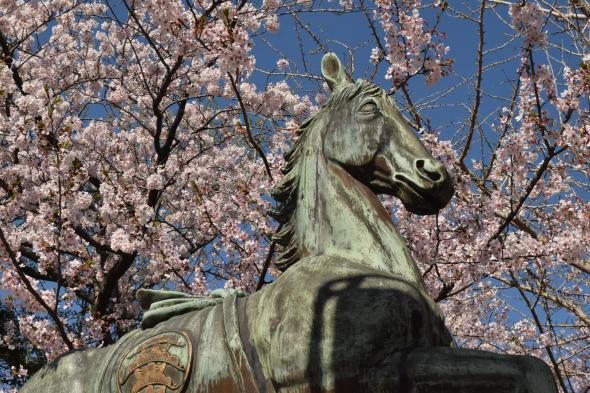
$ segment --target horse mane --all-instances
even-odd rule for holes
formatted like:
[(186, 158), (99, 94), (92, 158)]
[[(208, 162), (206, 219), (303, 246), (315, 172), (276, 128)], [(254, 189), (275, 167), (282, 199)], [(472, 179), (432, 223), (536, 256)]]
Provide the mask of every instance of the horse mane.
[(369, 82), (360, 79), (353, 83), (346, 83), (338, 87), (318, 112), (303, 122), (296, 132), (298, 137), (291, 150), (284, 154), (286, 164), (282, 170), (284, 176), (281, 180), (270, 192), (272, 197), (278, 202), (278, 206), (268, 213), (282, 225), (280, 230), (273, 236), (273, 240), (282, 248), (275, 263), (279, 270), (284, 271), (300, 259), (299, 246), (299, 241), (296, 234), (295, 217), (299, 192), (299, 182), (302, 153), (317, 119), (328, 109), (337, 108), (345, 102), (352, 100), (360, 94), (375, 96), (384, 92), (381, 88)]

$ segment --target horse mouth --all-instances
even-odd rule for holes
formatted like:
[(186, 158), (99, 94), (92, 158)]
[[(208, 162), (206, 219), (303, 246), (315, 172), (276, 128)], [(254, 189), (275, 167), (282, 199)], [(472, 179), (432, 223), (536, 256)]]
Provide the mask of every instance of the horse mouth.
[(428, 215), (435, 214), (447, 204), (449, 198), (441, 197), (441, 188), (436, 186), (424, 187), (402, 174), (391, 175), (377, 169), (372, 174), (372, 179), (368, 185), (376, 194), (385, 194), (395, 196), (401, 200), (404, 205), (410, 212), (420, 215)]
[(442, 182), (435, 184), (427, 184), (427, 187), (423, 187), (404, 175), (395, 173), (393, 181), (399, 186), (399, 190), (396, 196), (400, 199), (406, 208), (411, 212), (420, 215), (428, 215), (435, 214), (447, 205), (454, 193), (454, 189), (451, 181), (448, 177)]

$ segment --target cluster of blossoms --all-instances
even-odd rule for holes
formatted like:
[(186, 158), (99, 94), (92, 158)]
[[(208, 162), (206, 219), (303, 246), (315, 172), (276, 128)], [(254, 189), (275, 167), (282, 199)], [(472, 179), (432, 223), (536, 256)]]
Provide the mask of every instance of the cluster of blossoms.
[(590, 70), (586, 63), (582, 63), (582, 65), (579, 69), (573, 70), (568, 67), (564, 69), (563, 74), (567, 88), (562, 91), (557, 102), (557, 107), (561, 112), (566, 113), (570, 111), (580, 111), (580, 98), (590, 96), (590, 84), (587, 82), (590, 81)]
[[(399, 229), (407, 239), (413, 254), (422, 269), (428, 290), (435, 299), (440, 300), (450, 327), (462, 346), (514, 354), (530, 354), (546, 360), (556, 372), (569, 375), (567, 385), (560, 383), (560, 391), (585, 391), (590, 374), (587, 340), (590, 324), (587, 305), (578, 302), (588, 300), (588, 245), (590, 241), (590, 205), (584, 190), (588, 189), (590, 125), (587, 101), (590, 94), (590, 74), (585, 60), (575, 69), (542, 63), (546, 56), (536, 56), (535, 49), (548, 47), (548, 37), (543, 28), (547, 17), (536, 4), (520, 2), (509, 7), (515, 31), (522, 36), (522, 57), (517, 70), (519, 80), (514, 102), (510, 107), (503, 108), (494, 129), (495, 146), (490, 155), (477, 158), (466, 166), (448, 142), (440, 141), (435, 133), (423, 133), (422, 138), (429, 150), (444, 163), (454, 180), (456, 193), (451, 205), (434, 217), (418, 217), (410, 214), (396, 201), (387, 201)], [(378, 60), (379, 53), (374, 51), (372, 58)]]
[[(518, 135), (527, 146), (533, 146), (542, 140), (546, 143), (555, 144), (570, 151), (573, 161), (578, 165), (584, 165), (590, 155), (590, 138), (588, 134), (590, 119), (588, 112), (581, 100), (590, 95), (590, 72), (584, 58), (579, 64), (579, 69), (573, 70), (568, 66), (564, 66), (562, 76), (565, 87), (558, 95), (557, 90), (557, 77), (549, 64), (534, 65), (531, 61), (534, 47), (546, 48), (547, 42), (547, 34), (543, 29), (546, 22), (546, 17), (535, 3), (512, 5), (509, 10), (514, 28), (523, 38), (525, 50), (522, 59), (522, 72), (519, 96), (518, 113), (515, 118), (521, 125)], [(553, 109), (548, 110), (546, 104), (551, 104)]]
[[(20, 364), (18, 368), (13, 366), (8, 367), (0, 372), (0, 379), (6, 381), (13, 381), (17, 383), (21, 382), (26, 380), (29, 375), (27, 370), (21, 365)], [(0, 389), (0, 392), (5, 393), (18, 393), (18, 389), (14, 388), (8, 390)]]
[(543, 14), (537, 4), (533, 2), (528, 2), (524, 3), (516, 3), (509, 6), (509, 14), (512, 18), (512, 23), (516, 32), (524, 37), (524, 42), (525, 46), (532, 46), (537, 45), (543, 47), (546, 45), (547, 35), (543, 29), (546, 21), (546, 15)]
[(340, 0), (339, 2), (341, 6), (345, 9), (352, 9), (354, 5), (354, 0)]
[[(526, 353), (550, 361), (546, 348), (547, 342), (551, 341), (551, 347), (558, 345), (563, 355), (576, 357), (579, 351), (584, 351), (584, 330), (560, 329), (554, 331), (536, 324), (534, 318), (515, 313), (515, 300), (509, 295), (517, 285), (535, 295), (537, 285), (546, 285), (544, 294), (559, 304), (567, 304), (569, 316), (583, 325), (589, 322), (584, 310), (574, 304), (578, 296), (587, 297), (588, 286), (570, 265), (586, 260), (590, 235), (590, 203), (579, 199), (570, 188), (573, 180), (564, 169), (570, 167), (567, 156), (554, 164), (556, 168), (552, 175), (536, 185), (529, 197), (534, 202), (524, 208), (529, 220), (533, 220), (544, 229), (542, 235), (533, 235), (517, 227), (498, 237), (498, 230), (531, 180), (533, 163), (537, 165), (545, 158), (536, 152), (534, 146), (517, 137), (505, 136), (502, 145), (513, 149), (500, 148), (487, 181), (500, 186), (485, 194), (461, 167), (458, 158), (448, 142), (438, 140), (435, 134), (425, 134), (423, 140), (431, 151), (444, 162), (455, 182), (456, 193), (450, 206), (439, 213), (437, 217), (421, 217), (409, 214), (399, 203), (393, 203), (393, 214), (399, 230), (406, 238), (414, 256), (423, 272), (428, 290), (435, 299), (446, 299), (441, 305), (447, 318), (447, 323), (462, 346), (514, 354)], [(582, 388), (588, 372), (588, 364), (571, 361), (567, 366), (570, 372), (582, 373), (572, 380)], [(549, 277), (556, 281), (568, 280), (568, 290), (553, 289), (547, 285)], [(556, 196), (562, 200), (550, 209), (546, 208)], [(505, 186), (507, 174), (515, 186)], [(518, 214), (518, 222), (525, 222)]]
[(379, 20), (385, 32), (386, 54), (381, 54), (378, 48), (372, 49), (371, 61), (375, 63), (384, 55), (390, 65), (386, 73), (386, 78), (393, 80), (394, 88), (398, 88), (404, 84), (413, 76), (417, 74), (425, 74), (427, 83), (432, 84), (436, 82), (443, 76), (449, 73), (451, 62), (446, 56), (450, 47), (444, 45), (440, 40), (445, 35), (433, 29), (428, 30), (425, 21), (420, 15), (419, 9), (421, 5), (420, 0), (402, 1), (404, 2), (376, 0), (375, 18)]
[[(272, 84), (260, 92), (248, 81), (254, 70), (252, 34), (264, 26), (269, 32), (278, 30), (278, 0), (258, 4), (207, 3), (202, 8), (171, 0), (147, 0), (130, 5), (125, 23), (115, 23), (103, 1), (85, 2), (59, 0), (43, 2), (2, 2), (0, 9), (0, 33), (15, 55), (0, 62), (0, 167), (0, 230), (6, 242), (0, 243), (0, 272), (4, 294), (13, 297), (19, 333), (51, 359), (68, 349), (108, 344), (135, 326), (140, 311), (133, 295), (138, 287), (166, 287), (202, 294), (222, 284), (255, 289), (273, 226), (265, 211), (270, 207), (268, 192), (278, 175), (282, 154), (293, 135), (293, 128), (314, 109), (310, 100), (292, 93), (286, 82)], [(4, 337), (8, 345), (14, 338)]]
[(560, 145), (569, 147), (573, 154), (573, 160), (578, 165), (585, 165), (590, 159), (590, 113), (584, 107), (583, 100), (590, 96), (590, 70), (586, 63), (581, 63), (580, 68), (575, 71), (567, 67), (564, 69), (563, 76), (567, 87), (561, 92), (555, 102), (557, 109), (565, 116), (570, 117), (578, 113), (577, 124), (573, 124), (569, 122), (564, 125), (561, 135)]

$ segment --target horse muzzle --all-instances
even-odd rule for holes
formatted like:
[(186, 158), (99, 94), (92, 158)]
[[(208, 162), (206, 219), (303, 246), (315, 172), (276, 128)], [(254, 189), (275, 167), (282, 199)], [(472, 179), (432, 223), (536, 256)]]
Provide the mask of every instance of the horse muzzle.
[(454, 193), (454, 189), (451, 178), (443, 165), (433, 159), (428, 158), (414, 160), (413, 170), (411, 174), (395, 173), (391, 182), (396, 186), (396, 195), (410, 212), (421, 215), (435, 214), (447, 205)]

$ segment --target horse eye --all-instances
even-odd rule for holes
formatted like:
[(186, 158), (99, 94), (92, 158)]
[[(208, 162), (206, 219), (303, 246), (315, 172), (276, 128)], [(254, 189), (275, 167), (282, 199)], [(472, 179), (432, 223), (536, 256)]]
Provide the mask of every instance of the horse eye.
[(378, 111), (378, 107), (376, 103), (371, 101), (365, 103), (359, 108), (359, 112), (366, 113), (373, 113)]

